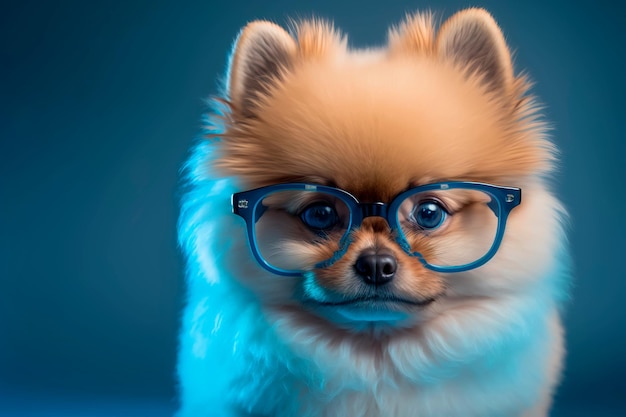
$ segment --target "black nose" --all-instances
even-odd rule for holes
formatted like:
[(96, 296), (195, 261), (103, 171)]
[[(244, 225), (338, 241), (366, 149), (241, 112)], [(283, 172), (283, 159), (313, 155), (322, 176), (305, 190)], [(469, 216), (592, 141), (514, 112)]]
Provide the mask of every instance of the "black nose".
[(358, 275), (368, 284), (379, 286), (390, 282), (393, 278), (397, 269), (397, 262), (394, 256), (385, 252), (376, 252), (372, 250), (362, 252), (354, 264), (354, 268)]

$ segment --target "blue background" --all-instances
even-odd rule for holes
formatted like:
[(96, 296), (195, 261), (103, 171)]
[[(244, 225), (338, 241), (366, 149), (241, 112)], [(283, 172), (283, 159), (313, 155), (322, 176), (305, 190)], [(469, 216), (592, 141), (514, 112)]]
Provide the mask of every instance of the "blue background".
[(494, 14), (514, 51), (517, 69), (528, 70), (554, 128), (554, 139), (562, 151), (562, 169), (557, 177), (558, 193), (572, 213), (571, 244), (575, 262), (576, 283), (566, 319), (568, 347), (566, 376), (557, 396), (554, 416), (625, 415), (626, 405), (626, 330), (624, 264), (626, 227), (624, 212), (626, 176), (624, 51), (626, 15), (623, 5), (607, 1), (367, 1), (177, 2), (101, 0), (44, 2), (28, 1), (4, 3), (0, 18), (0, 415), (33, 416), (169, 416), (176, 407), (175, 368), (177, 329), (184, 295), (183, 263), (176, 242), (178, 172), (199, 129), (205, 98), (217, 92), (216, 79), (222, 76), (231, 42), (242, 25), (256, 17), (286, 23), (288, 17), (317, 15), (331, 18), (349, 35), (352, 46), (383, 45), (388, 25), (399, 22), (406, 12), (430, 8), (445, 17), (469, 5), (484, 6)]

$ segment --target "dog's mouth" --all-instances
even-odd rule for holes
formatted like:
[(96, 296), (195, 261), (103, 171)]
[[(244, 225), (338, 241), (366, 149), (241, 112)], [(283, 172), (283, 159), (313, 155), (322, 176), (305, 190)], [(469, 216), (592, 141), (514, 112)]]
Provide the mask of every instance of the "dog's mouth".
[(387, 305), (400, 305), (421, 307), (426, 306), (434, 302), (439, 296), (432, 297), (421, 300), (412, 300), (394, 296), (373, 295), (371, 296), (362, 296), (336, 301), (316, 301), (311, 300), (309, 301), (321, 306), (351, 306), (370, 307), (378, 309)]
[(439, 294), (435, 296), (419, 300), (400, 297), (393, 295), (372, 295), (353, 297), (338, 300), (326, 301), (307, 299), (305, 304), (335, 321), (344, 322), (378, 322), (397, 323), (405, 321), (415, 314), (419, 310), (435, 302), (442, 294)]

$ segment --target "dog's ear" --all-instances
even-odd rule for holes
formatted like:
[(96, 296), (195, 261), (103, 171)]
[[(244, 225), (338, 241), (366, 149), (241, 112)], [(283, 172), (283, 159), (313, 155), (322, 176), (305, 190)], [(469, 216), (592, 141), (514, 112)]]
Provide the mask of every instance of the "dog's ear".
[(297, 48), (295, 40), (281, 27), (273, 23), (265, 21), (255, 21), (244, 27), (235, 43), (229, 70), (228, 93), (230, 101), (235, 111), (244, 116), (253, 116), (257, 99), (267, 93), (272, 84), (281, 78), (284, 71), (289, 68), (296, 53)]
[(505, 93), (509, 92), (512, 87), (514, 80), (513, 68), (510, 53), (501, 30), (491, 15), (483, 9), (471, 8), (459, 12), (448, 19), (441, 27), (436, 39), (436, 51), (439, 56), (452, 61), (469, 72), (480, 77), (490, 90)]
[(428, 55), (432, 54), (435, 34), (435, 29), (433, 21), (433, 15), (430, 11), (425, 13), (416, 13), (412, 15), (408, 15), (401, 24), (390, 28), (388, 34), (389, 53), (394, 54), (415, 53)]

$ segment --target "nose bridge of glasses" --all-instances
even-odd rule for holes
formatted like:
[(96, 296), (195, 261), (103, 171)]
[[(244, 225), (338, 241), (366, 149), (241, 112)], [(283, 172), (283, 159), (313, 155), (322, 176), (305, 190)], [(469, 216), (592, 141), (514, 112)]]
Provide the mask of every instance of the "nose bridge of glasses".
[(387, 204), (380, 202), (376, 202), (374, 203), (359, 203), (359, 207), (361, 210), (362, 219), (370, 217), (381, 217), (387, 220), (388, 206)]

